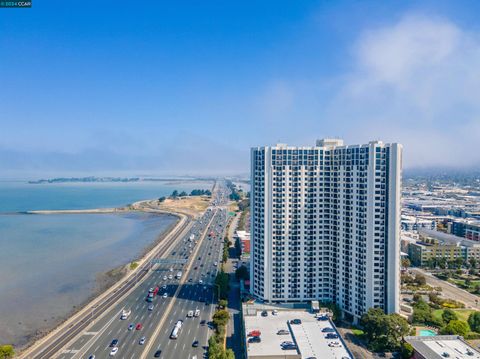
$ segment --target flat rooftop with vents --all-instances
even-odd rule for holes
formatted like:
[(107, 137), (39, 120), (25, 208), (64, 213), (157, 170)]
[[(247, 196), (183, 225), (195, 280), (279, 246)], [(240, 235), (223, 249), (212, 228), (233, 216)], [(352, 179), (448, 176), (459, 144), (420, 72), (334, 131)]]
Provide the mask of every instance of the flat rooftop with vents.
[(465, 342), (461, 336), (451, 335), (444, 335), (442, 336), (423, 336), (405, 337), (406, 341), (411, 344), (414, 349), (414, 359), (443, 359), (447, 358), (456, 359), (480, 359), (480, 352)]
[[(304, 359), (308, 358), (327, 359), (351, 359), (353, 358), (333, 324), (329, 320), (323, 321), (319, 321), (311, 312), (304, 310), (288, 310), (277, 307), (262, 305), (258, 309), (246, 308), (250, 305), (244, 305), (244, 322), (247, 358), (252, 359)], [(260, 331), (261, 343), (248, 343), (248, 334), (253, 331)], [(339, 339), (325, 339), (327, 333), (321, 332), (324, 327), (329, 327), (333, 328)], [(285, 341), (290, 341), (295, 343), (298, 349), (296, 350), (282, 350), (281, 343)], [(303, 323), (298, 325), (288, 323), (294, 319), (300, 319)], [(289, 335), (277, 335), (278, 330), (287, 330)], [(268, 316), (264, 318), (261, 314), (264, 309), (268, 312)], [(274, 308), (278, 311), (278, 315), (271, 315)], [(331, 345), (336, 342), (335, 346)]]

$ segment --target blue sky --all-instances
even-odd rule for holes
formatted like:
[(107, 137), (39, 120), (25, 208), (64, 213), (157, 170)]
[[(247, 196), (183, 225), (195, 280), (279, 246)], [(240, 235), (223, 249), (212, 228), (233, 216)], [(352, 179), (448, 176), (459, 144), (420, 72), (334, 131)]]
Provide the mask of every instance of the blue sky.
[(347, 143), (357, 143), (377, 139), (405, 145), (405, 167), (472, 166), (480, 164), (480, 151), (475, 150), (480, 129), (480, 3), (476, 1), (145, 1), (136, 6), (124, 1), (60, 1), (34, 0), (32, 9), (0, 9), (0, 177), (82, 174), (196, 174), (248, 172), (249, 147), (279, 142), (300, 145), (313, 144), (316, 138), (331, 136), (344, 138)]

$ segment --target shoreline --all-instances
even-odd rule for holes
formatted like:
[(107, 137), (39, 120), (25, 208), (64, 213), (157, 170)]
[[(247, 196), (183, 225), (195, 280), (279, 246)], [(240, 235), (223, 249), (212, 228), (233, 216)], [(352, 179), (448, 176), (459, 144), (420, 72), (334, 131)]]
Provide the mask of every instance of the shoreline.
[(24, 343), (14, 347), (17, 353), (15, 357), (22, 357), (25, 353), (43, 340), (47, 339), (49, 335), (58, 330), (70, 320), (83, 311), (93, 302), (99, 300), (104, 294), (114, 290), (115, 287), (128, 280), (129, 276), (136, 272), (140, 266), (133, 270), (129, 268), (130, 262), (141, 262), (147, 259), (151, 252), (162, 243), (164, 239), (168, 236), (181, 224), (182, 220), (183, 214), (171, 211), (159, 210), (141, 209), (141, 205), (152, 200), (144, 200), (134, 203), (139, 207), (133, 208), (133, 205), (117, 208), (100, 209), (78, 210), (54, 210), (19, 212), (16, 214), (41, 214), (45, 215), (54, 214), (100, 214), (117, 213), (142, 212), (162, 216), (168, 215), (176, 218), (176, 220), (155, 237), (155, 239), (141, 250), (137, 255), (126, 263), (102, 272), (96, 273), (92, 292), (83, 302), (67, 313), (49, 328), (38, 329), (31, 334), (24, 337), (19, 341)]

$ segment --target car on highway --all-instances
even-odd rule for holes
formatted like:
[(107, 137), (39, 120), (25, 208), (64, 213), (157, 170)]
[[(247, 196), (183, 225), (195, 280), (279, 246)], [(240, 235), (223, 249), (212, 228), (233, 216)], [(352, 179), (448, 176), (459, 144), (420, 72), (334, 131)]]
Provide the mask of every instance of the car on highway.
[(135, 328), (137, 330), (141, 330), (142, 328), (143, 327), (141, 323), (138, 323)]
[(118, 347), (113, 347), (112, 350), (111, 350), (109, 355), (111, 356), (115, 356), (116, 355), (118, 351)]
[(165, 292), (162, 296), (163, 298), (167, 298), (168, 296), (169, 295)]
[(146, 337), (145, 336), (141, 338), (139, 342), (139, 345), (144, 345), (146, 340)]
[(196, 266), (195, 265), (194, 270), (197, 270), (199, 268)]
[(111, 343), (110, 342), (110, 347), (114, 347), (118, 344), (119, 340), (117, 339), (113, 339)]
[(198, 340), (194, 340), (192, 344), (192, 347), (198, 347), (199, 345), (199, 341)]
[(123, 320), (126, 320), (131, 313), (131, 310), (124, 310), (126, 309), (122, 310), (121, 318), (119, 319)]
[(128, 326), (128, 330), (130, 331), (134, 329), (135, 325), (132, 323)]
[(153, 303), (152, 305), (151, 303), (148, 307), (148, 311), (153, 311), (154, 307)]
[(204, 326), (206, 324), (206, 320), (201, 320), (200, 325)]
[(155, 358), (159, 358), (161, 355), (161, 350), (157, 350), (154, 355)]

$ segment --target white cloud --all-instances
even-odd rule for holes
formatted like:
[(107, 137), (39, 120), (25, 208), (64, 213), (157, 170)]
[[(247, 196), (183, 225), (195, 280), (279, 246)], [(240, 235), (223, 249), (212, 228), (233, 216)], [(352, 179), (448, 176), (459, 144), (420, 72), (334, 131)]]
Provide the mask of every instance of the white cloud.
[(354, 49), (355, 66), (353, 72), (342, 79), (341, 91), (329, 108), (329, 116), (340, 121), (356, 118), (356, 123), (349, 126), (352, 134), (351, 140), (378, 138), (403, 143), (405, 147), (405, 166), (466, 166), (480, 163), (479, 139), (480, 135), (480, 43), (478, 34), (469, 32), (445, 19), (416, 16), (407, 16), (394, 25), (370, 30), (361, 35)]

